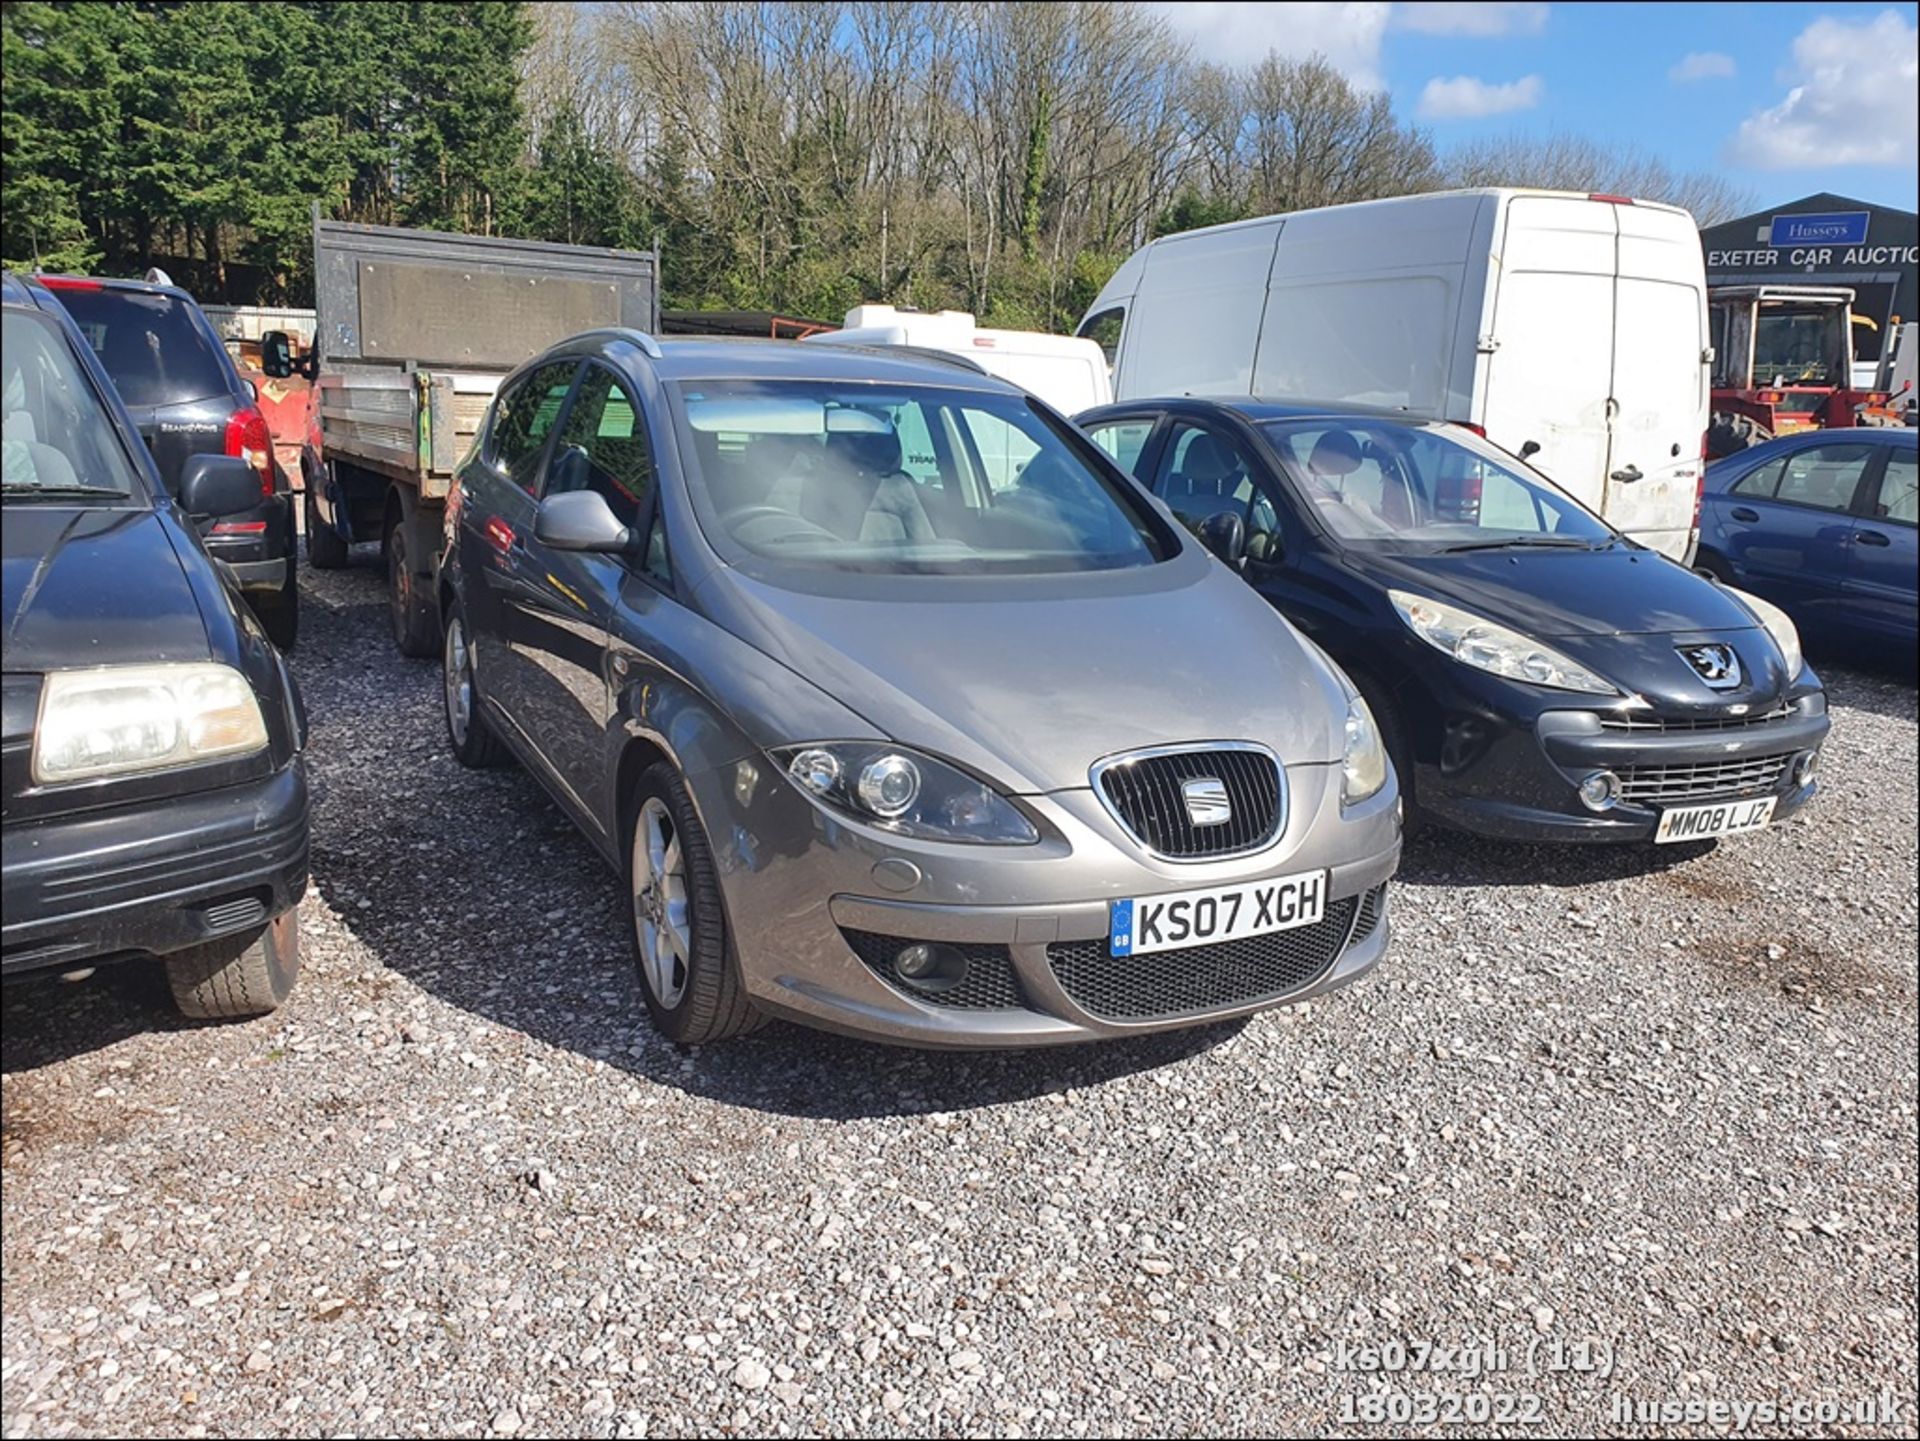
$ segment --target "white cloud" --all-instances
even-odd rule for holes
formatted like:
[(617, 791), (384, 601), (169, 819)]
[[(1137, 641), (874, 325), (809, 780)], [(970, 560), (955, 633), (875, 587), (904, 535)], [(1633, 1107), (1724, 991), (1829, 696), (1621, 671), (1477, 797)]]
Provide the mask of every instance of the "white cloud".
[(1669, 79), (1681, 83), (1713, 78), (1726, 78), (1736, 75), (1736, 63), (1731, 56), (1718, 52), (1690, 52), (1669, 69)]
[(1501, 84), (1491, 84), (1476, 77), (1462, 76), (1445, 79), (1436, 77), (1428, 82), (1420, 97), (1418, 112), (1422, 119), (1443, 120), (1484, 117), (1532, 108), (1538, 104), (1544, 92), (1544, 85), (1539, 75), (1529, 75), (1517, 81)]
[(1511, 34), (1538, 34), (1544, 29), (1550, 8), (1546, 3), (1412, 3), (1395, 5), (1393, 19), (1395, 28), (1430, 34), (1490, 37)]
[(1319, 54), (1361, 89), (1381, 89), (1380, 50), (1391, 7), (1383, 3), (1210, 3), (1164, 3), (1153, 6), (1177, 33), (1190, 41), (1196, 58), (1232, 66), (1253, 65), (1275, 50), (1285, 58), (1302, 59)]
[(1851, 22), (1830, 18), (1815, 19), (1793, 42), (1793, 65), (1784, 77), (1794, 82), (1781, 103), (1747, 117), (1729, 143), (1726, 154), (1732, 163), (1770, 170), (1855, 165), (1913, 166), (1916, 162), (1916, 131), (1920, 129), (1920, 32), (1896, 11), (1885, 11), (1873, 19)]

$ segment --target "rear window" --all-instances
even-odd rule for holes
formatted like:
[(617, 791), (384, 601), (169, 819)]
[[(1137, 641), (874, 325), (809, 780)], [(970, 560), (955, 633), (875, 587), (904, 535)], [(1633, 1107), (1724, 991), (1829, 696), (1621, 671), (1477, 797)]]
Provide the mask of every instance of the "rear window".
[(230, 390), (225, 355), (202, 327), (195, 324), (188, 305), (172, 296), (106, 289), (92, 290), (60, 287), (55, 293), (82, 330), (128, 406), (164, 406), (226, 394)]

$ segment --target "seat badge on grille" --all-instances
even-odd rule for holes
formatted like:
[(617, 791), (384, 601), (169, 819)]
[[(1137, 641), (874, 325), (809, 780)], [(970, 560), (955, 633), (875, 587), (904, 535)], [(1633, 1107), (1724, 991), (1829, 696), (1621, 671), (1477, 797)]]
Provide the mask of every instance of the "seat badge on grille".
[(1219, 779), (1211, 776), (1194, 778), (1183, 783), (1181, 789), (1190, 822), (1194, 827), (1206, 827), (1227, 824), (1232, 818), (1232, 811), (1225, 784)]
[(1722, 690), (1735, 688), (1741, 684), (1742, 672), (1738, 658), (1731, 645), (1712, 643), (1677, 647), (1680, 655), (1709, 687)]

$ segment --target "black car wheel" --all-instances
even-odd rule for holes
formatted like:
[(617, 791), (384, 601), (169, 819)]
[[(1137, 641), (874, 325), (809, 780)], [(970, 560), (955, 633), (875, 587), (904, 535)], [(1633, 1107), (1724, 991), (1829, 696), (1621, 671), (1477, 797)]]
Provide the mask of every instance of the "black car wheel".
[(1428, 823), (1418, 804), (1413, 760), (1404, 718), (1399, 706), (1385, 686), (1369, 675), (1350, 670), (1350, 675), (1374, 717), (1382, 742), (1394, 767), (1401, 797), (1403, 840), (1412, 841)]
[(256, 611), (269, 637), (281, 651), (290, 651), (296, 643), (298, 631), (299, 599), (296, 558), (290, 553), (287, 559), (287, 575), (280, 590), (270, 598), (261, 598), (256, 605)]
[(704, 1043), (750, 1032), (765, 1021), (746, 996), (731, 949), (714, 860), (682, 779), (671, 764), (660, 761), (643, 773), (636, 790), (630, 846), (630, 903), (636, 964), (654, 1026), (675, 1043)]
[(280, 1006), (289, 996), (301, 967), (297, 906), (287, 910), (256, 935), (224, 937), (165, 957), (169, 982), (177, 1006), (183, 1014), (198, 1019), (222, 1019), (267, 1014)]
[(348, 546), (338, 533), (319, 518), (316, 502), (309, 489), (304, 506), (304, 520), (307, 544), (308, 561), (316, 570), (331, 570), (343, 568), (348, 562)]
[(403, 655), (417, 658), (434, 656), (439, 649), (440, 635), (434, 621), (433, 606), (418, 575), (409, 540), (410, 526), (403, 518), (388, 531), (386, 547), (390, 605), (395, 644)]
[(460, 765), (476, 769), (495, 767), (507, 759), (506, 751), (481, 712), (471, 635), (462, 606), (456, 602), (447, 624), (443, 647), (443, 710), (451, 749)]
[(1726, 561), (1716, 553), (1703, 548), (1697, 551), (1694, 561), (1693, 569), (1698, 574), (1726, 585), (1734, 585), (1734, 577)]

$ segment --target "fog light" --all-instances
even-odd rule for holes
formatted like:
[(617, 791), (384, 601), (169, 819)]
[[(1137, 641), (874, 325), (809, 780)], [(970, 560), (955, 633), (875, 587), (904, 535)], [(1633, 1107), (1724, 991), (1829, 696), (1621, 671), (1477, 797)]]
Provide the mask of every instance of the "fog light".
[(913, 988), (930, 993), (950, 990), (964, 982), (968, 972), (968, 963), (964, 954), (955, 948), (937, 943), (917, 943), (903, 948), (893, 958), (893, 969), (898, 978)]
[(1613, 807), (1619, 798), (1620, 782), (1616, 775), (1608, 771), (1600, 771), (1590, 775), (1582, 781), (1578, 789), (1579, 799), (1589, 809), (1596, 812), (1603, 812)]
[(1795, 758), (1792, 770), (1792, 780), (1796, 786), (1805, 786), (1811, 782), (1818, 767), (1819, 753), (1811, 750), (1802, 753)]

